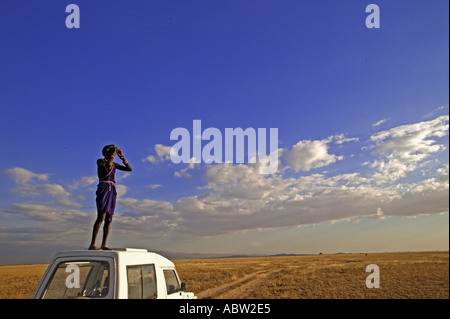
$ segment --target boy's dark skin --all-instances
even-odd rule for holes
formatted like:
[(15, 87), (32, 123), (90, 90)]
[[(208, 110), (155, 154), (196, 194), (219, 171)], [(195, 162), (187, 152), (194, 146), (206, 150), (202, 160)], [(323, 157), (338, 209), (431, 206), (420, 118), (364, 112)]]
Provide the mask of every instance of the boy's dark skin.
[[(107, 246), (106, 242), (109, 234), (110, 228), (111, 223), (109, 218), (105, 218), (107, 213), (98, 216), (94, 224), (91, 243), (89, 247), (90, 250), (98, 250), (95, 243), (98, 232), (103, 221), (104, 221), (103, 234), (101, 249), (104, 250), (110, 250)], [(126, 160), (123, 155), (122, 151), (118, 148), (114, 148), (112, 151), (105, 156), (106, 164), (110, 167), (114, 165), (116, 169), (124, 171), (132, 171), (130, 164)], [(106, 176), (109, 172), (105, 166), (105, 161), (102, 159), (97, 159), (97, 171), (98, 177), (100, 182), (106, 180)], [(125, 165), (125, 166), (119, 164), (114, 162), (115, 157), (116, 153), (118, 155)]]

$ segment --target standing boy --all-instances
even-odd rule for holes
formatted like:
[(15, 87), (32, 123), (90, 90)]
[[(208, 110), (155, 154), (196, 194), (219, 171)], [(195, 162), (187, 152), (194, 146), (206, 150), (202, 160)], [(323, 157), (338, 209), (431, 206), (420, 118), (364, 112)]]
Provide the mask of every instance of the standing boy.
[[(121, 149), (113, 145), (108, 145), (103, 148), (102, 153), (105, 158), (97, 160), (97, 172), (99, 180), (96, 193), (97, 218), (94, 224), (91, 243), (88, 250), (100, 250), (96, 245), (96, 238), (102, 223), (104, 220), (103, 234), (103, 238), (101, 246), (102, 250), (110, 250), (106, 244), (114, 212), (117, 194), (115, 186), (115, 175), (116, 169), (124, 171), (132, 171), (132, 169), (128, 162), (124, 157)], [(115, 157), (116, 153), (122, 161), (123, 161), (124, 166), (114, 162)]]

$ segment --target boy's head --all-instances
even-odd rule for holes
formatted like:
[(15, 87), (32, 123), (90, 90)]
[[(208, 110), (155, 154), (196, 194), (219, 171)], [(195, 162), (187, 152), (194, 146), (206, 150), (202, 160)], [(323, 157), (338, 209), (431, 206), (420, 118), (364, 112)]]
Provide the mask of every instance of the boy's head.
[(113, 145), (107, 145), (102, 149), (102, 153), (105, 158), (109, 158), (112, 154), (113, 155), (116, 150), (116, 147)]

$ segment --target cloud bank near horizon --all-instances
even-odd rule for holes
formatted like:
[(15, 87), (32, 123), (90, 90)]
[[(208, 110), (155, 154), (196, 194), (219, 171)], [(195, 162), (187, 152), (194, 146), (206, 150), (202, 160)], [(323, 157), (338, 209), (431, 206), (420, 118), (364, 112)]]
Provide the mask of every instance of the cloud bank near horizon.
[[(133, 185), (127, 185), (126, 180), (118, 186), (119, 197), (114, 231), (124, 236), (137, 236), (148, 239), (164, 237), (189, 238), (199, 238), (257, 230), (292, 227), (316, 223), (365, 218), (387, 219), (391, 216), (415, 216), (448, 212), (449, 164), (441, 161), (435, 156), (448, 148), (439, 139), (448, 135), (450, 117), (446, 115), (431, 120), (391, 128), (371, 135), (367, 146), (359, 147), (367, 160), (354, 167), (352, 172), (318, 172), (318, 168), (324, 169), (351, 159), (353, 154), (338, 155), (331, 152), (331, 146), (338, 146), (344, 143), (361, 143), (359, 137), (347, 138), (340, 134), (320, 140), (300, 140), (289, 149), (282, 149), (279, 153), (281, 163), (276, 173), (269, 175), (259, 174), (259, 164), (189, 164), (171, 177), (196, 179), (187, 170), (198, 171), (202, 176), (204, 184), (197, 184), (197, 194), (178, 198), (171, 202), (148, 198), (133, 198)], [(15, 167), (4, 172), (15, 184), (10, 190), (15, 202), (0, 210), (0, 216), (6, 220), (18, 218), (24, 221), (20, 226), (0, 227), (0, 235), (4, 243), (26, 244), (32, 242), (51, 243), (57, 241), (71, 243), (84, 242), (91, 229), (90, 221), (95, 215), (95, 205), (83, 206), (93, 190), (96, 182), (96, 176), (87, 176), (67, 184), (59, 184), (51, 181), (51, 174), (33, 172), (25, 168)], [(166, 165), (171, 148), (157, 143), (154, 153), (143, 159), (151, 165)]]

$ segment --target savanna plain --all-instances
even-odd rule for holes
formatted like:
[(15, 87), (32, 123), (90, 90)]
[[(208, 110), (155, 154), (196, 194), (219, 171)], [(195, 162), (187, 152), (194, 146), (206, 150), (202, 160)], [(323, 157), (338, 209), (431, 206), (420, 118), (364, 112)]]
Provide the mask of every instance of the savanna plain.
[[(387, 299), (449, 299), (449, 252), (399, 252), (393, 253), (344, 254), (292, 256), (228, 258), (173, 260), (182, 281), (186, 283), (187, 290), (195, 292), (198, 298), (227, 299), (370, 299), (378, 298)], [(34, 290), (46, 269), (47, 265), (0, 266), (0, 299), (22, 299), (31, 298)], [(370, 274), (365, 270), (368, 264), (375, 264), (379, 267), (380, 281), (380, 288), (366, 288), (366, 279)]]

